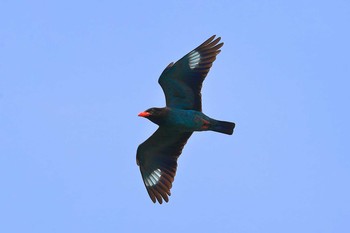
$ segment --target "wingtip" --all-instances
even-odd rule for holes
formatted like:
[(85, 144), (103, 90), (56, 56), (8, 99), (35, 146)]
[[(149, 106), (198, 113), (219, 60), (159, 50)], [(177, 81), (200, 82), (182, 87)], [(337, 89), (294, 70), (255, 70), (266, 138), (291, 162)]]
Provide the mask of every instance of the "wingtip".
[(219, 35), (218, 38), (216, 34), (214, 34), (214, 35), (209, 38), (209, 39), (214, 40), (214, 39), (220, 41), (221, 39), (221, 38)]

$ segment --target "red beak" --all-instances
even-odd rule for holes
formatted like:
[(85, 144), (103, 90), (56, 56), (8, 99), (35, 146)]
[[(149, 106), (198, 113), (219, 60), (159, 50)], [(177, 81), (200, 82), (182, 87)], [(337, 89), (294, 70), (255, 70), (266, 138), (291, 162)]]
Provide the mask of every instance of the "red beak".
[(150, 113), (148, 112), (142, 112), (137, 115), (141, 117), (146, 117), (150, 116)]

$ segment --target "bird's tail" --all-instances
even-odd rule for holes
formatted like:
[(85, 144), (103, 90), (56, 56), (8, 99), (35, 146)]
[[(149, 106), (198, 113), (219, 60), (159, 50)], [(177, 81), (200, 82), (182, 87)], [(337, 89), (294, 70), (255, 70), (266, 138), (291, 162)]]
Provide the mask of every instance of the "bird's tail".
[(226, 134), (231, 135), (233, 134), (234, 126), (235, 128), (235, 123), (231, 122), (221, 121), (215, 120), (210, 126), (209, 130), (210, 130)]

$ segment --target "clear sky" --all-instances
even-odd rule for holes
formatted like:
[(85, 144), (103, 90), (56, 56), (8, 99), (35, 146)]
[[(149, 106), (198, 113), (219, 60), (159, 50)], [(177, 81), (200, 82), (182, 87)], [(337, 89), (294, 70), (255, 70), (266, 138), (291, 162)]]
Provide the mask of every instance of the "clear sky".
[[(169, 232), (306, 233), (335, 233), (350, 232), (350, 153), (349, 149), (350, 51), (350, 2), (345, 0), (323, 1), (310, 0), (278, 1), (108, 1), (16, 1), (2, 0), (0, 7), (0, 232), (15, 233)], [(169, 203), (161, 205), (151, 203), (144, 186), (136, 162), (136, 148), (157, 129), (150, 121), (136, 116), (139, 112), (154, 106), (164, 106), (165, 100), (157, 80), (164, 68), (171, 62), (179, 59), (214, 34), (220, 36), (225, 44), (203, 86), (203, 111), (214, 118), (236, 122), (235, 135), (229, 136), (212, 132), (196, 133), (191, 137), (182, 154)]]

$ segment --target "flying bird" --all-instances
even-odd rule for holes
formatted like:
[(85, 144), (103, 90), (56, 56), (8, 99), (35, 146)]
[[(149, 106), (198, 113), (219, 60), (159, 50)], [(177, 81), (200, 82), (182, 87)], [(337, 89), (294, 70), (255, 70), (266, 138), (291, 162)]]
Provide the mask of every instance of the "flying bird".
[(210, 130), (230, 135), (232, 135), (235, 124), (230, 122), (216, 120), (205, 115), (202, 111), (201, 90), (202, 84), (218, 54), (219, 54), (224, 43), (219, 43), (221, 38), (214, 35), (175, 63), (171, 62), (162, 73), (158, 81), (163, 90), (166, 100), (166, 107), (160, 108), (154, 107), (140, 113), (138, 116), (146, 118), (159, 126), (157, 130), (144, 142), (140, 144), (137, 150), (136, 160), (141, 172), (142, 178), (148, 193), (151, 199), (155, 204), (157, 200), (161, 205), (163, 201), (168, 202), (173, 181), (176, 174), (177, 164), (177, 160), (181, 153), (184, 146), (194, 131), (206, 131)]

